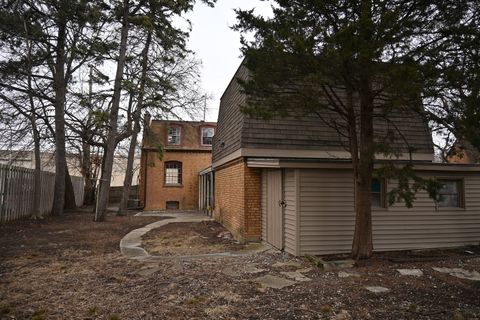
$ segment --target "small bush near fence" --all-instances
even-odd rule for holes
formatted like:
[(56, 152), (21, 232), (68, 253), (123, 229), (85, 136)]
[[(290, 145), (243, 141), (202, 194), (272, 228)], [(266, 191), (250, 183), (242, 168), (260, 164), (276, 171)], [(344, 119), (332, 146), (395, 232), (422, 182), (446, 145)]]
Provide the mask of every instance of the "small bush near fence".
[[(26, 168), (0, 165), (0, 223), (11, 221), (24, 218), (30, 217), (33, 211), (34, 185), (34, 170)], [(50, 214), (53, 204), (55, 173), (41, 171), (41, 191), (40, 212), (43, 216)], [(84, 180), (83, 177), (71, 177), (75, 195), (76, 205), (79, 206), (83, 205)]]

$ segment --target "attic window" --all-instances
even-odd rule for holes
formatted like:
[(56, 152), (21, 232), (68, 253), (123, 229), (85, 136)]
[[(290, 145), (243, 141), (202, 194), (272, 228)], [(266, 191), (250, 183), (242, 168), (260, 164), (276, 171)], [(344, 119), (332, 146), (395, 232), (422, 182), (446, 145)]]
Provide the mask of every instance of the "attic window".
[(201, 135), (202, 133), (201, 140), (202, 138), (201, 143), (203, 145), (212, 145), (214, 133), (215, 133), (215, 129), (212, 127), (202, 127), (201, 130)]
[(168, 129), (167, 145), (180, 145), (181, 143), (181, 127), (177, 126), (173, 126)]

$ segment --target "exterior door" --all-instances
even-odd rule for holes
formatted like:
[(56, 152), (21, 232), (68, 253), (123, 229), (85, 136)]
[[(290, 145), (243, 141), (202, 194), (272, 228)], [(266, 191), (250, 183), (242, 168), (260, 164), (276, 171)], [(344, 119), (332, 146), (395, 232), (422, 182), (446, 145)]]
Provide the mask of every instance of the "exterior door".
[(279, 249), (283, 249), (283, 206), (282, 183), (282, 170), (272, 170), (267, 172), (267, 220), (266, 218), (267, 226), (267, 242)]

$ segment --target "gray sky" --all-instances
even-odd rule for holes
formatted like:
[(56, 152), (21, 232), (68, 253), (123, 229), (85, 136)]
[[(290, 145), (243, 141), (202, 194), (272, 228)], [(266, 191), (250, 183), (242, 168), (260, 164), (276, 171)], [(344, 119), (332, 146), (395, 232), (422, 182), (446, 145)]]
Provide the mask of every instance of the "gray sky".
[(245, 9), (250, 9), (255, 8), (255, 13), (265, 15), (271, 15), (271, 9), (268, 1), (255, 0), (218, 0), (216, 6), (212, 8), (198, 2), (193, 11), (188, 17), (192, 23), (192, 30), (189, 43), (189, 48), (196, 52), (196, 56), (202, 61), (202, 85), (205, 91), (213, 96), (213, 99), (207, 102), (207, 121), (217, 121), (218, 107), (220, 98), (233, 76), (241, 61), (240, 42), (240, 34), (229, 28), (236, 23), (236, 16), (233, 10), (238, 8)]

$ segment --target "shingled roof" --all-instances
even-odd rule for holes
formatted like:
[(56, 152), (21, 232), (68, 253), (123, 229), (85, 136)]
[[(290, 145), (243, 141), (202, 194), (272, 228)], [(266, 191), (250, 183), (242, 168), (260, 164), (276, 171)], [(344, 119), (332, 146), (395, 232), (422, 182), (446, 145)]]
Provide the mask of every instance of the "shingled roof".
[[(217, 129), (213, 144), (213, 162), (216, 162), (240, 149), (257, 149), (256, 155), (261, 156), (261, 150), (294, 150), (345, 151), (346, 140), (339, 137), (338, 132), (321, 121), (318, 116), (314, 114), (297, 117), (278, 118), (270, 120), (256, 119), (242, 113), (240, 109), (246, 101), (246, 97), (237, 81), (238, 77), (245, 80), (248, 76), (248, 69), (241, 65), (221, 98)], [(389, 121), (375, 118), (374, 125), (376, 137), (384, 137), (389, 129), (399, 130), (392, 144), (395, 149), (405, 153), (412, 149), (415, 154), (424, 154), (423, 160), (433, 158), (433, 146), (431, 133), (424, 119), (417, 113), (406, 110), (388, 116)], [(269, 156), (268, 152), (264, 156)]]

